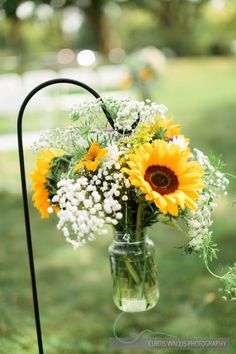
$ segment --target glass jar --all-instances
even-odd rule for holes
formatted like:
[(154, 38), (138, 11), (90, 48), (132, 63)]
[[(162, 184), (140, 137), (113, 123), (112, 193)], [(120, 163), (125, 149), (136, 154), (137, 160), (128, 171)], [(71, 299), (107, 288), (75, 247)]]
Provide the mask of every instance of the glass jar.
[(113, 279), (113, 297), (115, 305), (121, 310), (125, 312), (140, 312), (148, 310), (152, 308), (158, 303), (159, 293), (157, 278), (157, 269), (155, 259), (155, 249), (154, 244), (147, 235), (143, 234), (141, 238), (137, 239), (134, 234), (131, 241), (129, 235), (115, 231), (113, 241), (109, 247), (109, 253), (112, 277)]

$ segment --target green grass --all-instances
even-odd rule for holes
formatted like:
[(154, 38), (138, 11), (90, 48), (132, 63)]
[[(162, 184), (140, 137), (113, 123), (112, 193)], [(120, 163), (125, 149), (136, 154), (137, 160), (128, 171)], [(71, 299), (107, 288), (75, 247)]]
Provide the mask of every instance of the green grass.
[[(108, 350), (108, 338), (112, 336), (112, 326), (119, 312), (115, 308), (112, 301), (111, 282), (107, 248), (111, 240), (111, 235), (102, 238), (74, 253), (64, 242), (63, 237), (55, 228), (55, 219), (41, 221), (36, 212), (32, 210), (32, 228), (42, 320), (42, 324), (46, 353), (115, 353), (116, 351)], [(219, 282), (210, 277), (196, 256), (185, 256), (175, 247), (184, 244), (184, 239), (182, 235), (164, 226), (155, 226), (150, 235), (156, 244), (161, 298), (157, 308), (146, 313), (134, 315), (126, 314), (118, 326), (119, 335), (125, 337), (134, 336), (144, 329), (165, 332), (177, 337), (229, 337), (233, 341), (236, 322), (235, 305), (221, 300), (216, 293)], [(1, 193), (1, 214), (2, 220), (0, 232), (2, 237), (1, 258), (1, 293), (0, 297), (1, 315), (0, 329), (1, 337), (0, 341), (1, 353), (36, 353), (34, 325), (24, 230), (20, 195)], [(235, 236), (232, 209), (222, 211), (215, 226), (215, 237), (224, 253), (213, 266), (217, 270), (236, 259), (232, 244)], [(228, 352), (233, 354), (236, 347), (233, 346)]]
[[(152, 351), (136, 350), (112, 350), (108, 348), (108, 339), (113, 336), (112, 327), (119, 312), (112, 303), (111, 279), (107, 252), (107, 248), (111, 240), (111, 235), (99, 239), (75, 253), (64, 241), (62, 234), (56, 230), (56, 219), (41, 220), (37, 212), (31, 207), (33, 243), (35, 255), (45, 353), (49, 354), (126, 353), (148, 353)], [(224, 352), (231, 354), (236, 352), (235, 336), (236, 320), (236, 304), (224, 302), (216, 293), (220, 283), (209, 275), (197, 256), (185, 256), (175, 247), (183, 244), (185, 240), (180, 233), (162, 225), (156, 225), (150, 233), (156, 244), (160, 291), (160, 301), (157, 307), (149, 312), (135, 315), (127, 314), (121, 320), (118, 327), (118, 335), (125, 337), (133, 337), (145, 329), (166, 332), (177, 337), (228, 337), (231, 341), (231, 347)], [(236, 60), (216, 59), (189, 60), (185, 59), (170, 63), (161, 82), (153, 91), (158, 101), (166, 104), (183, 126), (183, 133), (190, 136), (192, 144), (207, 151), (221, 153), (229, 171), (236, 174), (236, 140), (234, 136), (236, 129), (235, 111), (236, 113), (235, 88)], [(18, 167), (18, 159), (15, 152), (0, 154), (1, 171), (0, 184), (1, 212), (0, 235), (1, 239), (0, 258), (1, 265), (0, 270), (0, 354), (14, 354), (37, 353), (36, 341), (23, 219), (22, 200), (19, 190), (20, 185)], [(229, 264), (235, 262), (235, 209), (231, 203), (236, 200), (235, 183), (232, 179), (230, 197), (221, 199), (215, 215), (214, 236), (222, 253), (212, 267), (216, 272), (220, 272)], [(26, 152), (27, 172), (32, 168), (32, 153)], [(185, 353), (212, 353), (212, 350), (192, 351), (186, 349)], [(172, 350), (157, 350), (161, 354), (173, 354)]]
[[(63, 127), (68, 120), (68, 112), (56, 109), (52, 112), (28, 112), (26, 108), (24, 116), (23, 124), (23, 128), (24, 132), (31, 131), (38, 131), (42, 130), (49, 129), (56, 126), (59, 127)], [(15, 133), (16, 129), (17, 116), (6, 116), (0, 115), (0, 134)]]

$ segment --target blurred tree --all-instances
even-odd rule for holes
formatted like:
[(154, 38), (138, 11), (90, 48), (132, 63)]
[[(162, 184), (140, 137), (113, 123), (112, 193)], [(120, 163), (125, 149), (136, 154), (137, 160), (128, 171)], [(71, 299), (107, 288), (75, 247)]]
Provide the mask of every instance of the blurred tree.
[[(4, 9), (5, 15), (1, 17), (1, 41), (3, 51), (18, 56), (23, 63), (27, 58), (29, 64), (34, 56), (38, 60), (42, 53), (56, 52), (63, 47), (70, 47), (75, 50), (79, 48), (89, 48), (100, 51), (106, 57), (112, 47), (123, 47), (126, 52), (131, 52), (143, 47), (150, 45), (161, 48), (172, 48), (177, 55), (219, 54), (223, 55), (236, 52), (235, 36), (236, 30), (235, 19), (236, 13), (235, 0), (220, 0), (216, 1), (204, 0), (31, 0), (0, 0), (0, 10)], [(67, 12), (73, 14), (76, 6), (80, 13), (80, 29), (72, 33), (63, 31), (62, 21), (66, 16), (64, 9), (70, 6), (74, 7)], [(52, 15), (49, 19), (38, 16), (42, 4), (50, 5)], [(27, 4), (33, 8), (29, 16), (21, 17), (20, 4), (23, 8)], [(84, 20), (81, 19), (83, 14)]]
[[(205, 34), (201, 38), (202, 43), (208, 50), (209, 54), (214, 55), (227, 55), (236, 53), (235, 45), (236, 33), (236, 0), (227, 0), (227, 2), (222, 1), (218, 3), (214, 6), (210, 6), (210, 4), (204, 8), (204, 15), (201, 28), (198, 30)], [(220, 3), (221, 7), (218, 7)]]
[(0, 0), (0, 8), (4, 9), (5, 14), (9, 21), (10, 28), (9, 32), (9, 36), (10, 46), (13, 52), (13, 54), (18, 54), (23, 52), (23, 39), (21, 35), (21, 20), (17, 17), (16, 10), (17, 12), (17, 8), (22, 2), (22, 0), (9, 0), (11, 1), (4, 0)]
[[(32, 1), (37, 5), (42, 4), (47, 4), (51, 6), (56, 10), (70, 6), (75, 6), (79, 8), (82, 12), (86, 18), (87, 22), (88, 29), (91, 34), (91, 44), (96, 50), (100, 51), (103, 55), (107, 56), (109, 52), (112, 47), (109, 24), (107, 18), (105, 11), (105, 6), (111, 0), (80, 0), (82, 1), (74, 0), (57, 1), (47, 0), (36, 0)], [(25, 2), (21, 0), (0, 0), (0, 6), (4, 11), (11, 24), (11, 30), (10, 36), (12, 48), (14, 48), (18, 53), (22, 51), (22, 41), (20, 27), (21, 21), (17, 15), (17, 9), (19, 5)]]
[(104, 10), (106, 3), (110, 0), (95, 0), (93, 1), (89, 1), (86, 6), (80, 6), (78, 2), (78, 6), (83, 10), (85, 16), (89, 23), (93, 33), (94, 43), (96, 44), (97, 48), (103, 55), (107, 56), (112, 46), (110, 31), (109, 24)]
[[(74, 0), (66, 0), (61, 2), (61, 7), (73, 6), (77, 6), (81, 10), (85, 17), (87, 21), (86, 26), (90, 34), (90, 45), (91, 45), (105, 56), (107, 56), (109, 52), (112, 47), (109, 24), (107, 18), (105, 11), (106, 4), (111, 0), (80, 0), (82, 1)], [(46, 3), (50, 5), (58, 7), (58, 1), (44, 0), (36, 0), (37, 3)]]
[(160, 1), (152, 0), (130, 0), (135, 6), (139, 6), (155, 15), (160, 26), (162, 37), (161, 41), (163, 45), (167, 46), (174, 50), (178, 55), (187, 54), (192, 54), (190, 50), (193, 50), (194, 43), (193, 38), (195, 34), (194, 31), (197, 24), (201, 16), (201, 7), (206, 4), (209, 0), (158, 0)]

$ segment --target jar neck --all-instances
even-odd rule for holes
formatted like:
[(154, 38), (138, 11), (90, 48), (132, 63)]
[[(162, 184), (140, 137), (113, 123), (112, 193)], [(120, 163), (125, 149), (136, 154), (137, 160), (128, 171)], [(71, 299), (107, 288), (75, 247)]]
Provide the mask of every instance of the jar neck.
[(138, 232), (135, 230), (129, 230), (128, 232), (122, 231), (118, 231), (114, 229), (113, 234), (113, 239), (115, 242), (124, 243), (136, 243), (136, 244), (140, 243), (140, 244), (145, 242), (148, 236), (147, 235), (146, 229), (143, 229)]

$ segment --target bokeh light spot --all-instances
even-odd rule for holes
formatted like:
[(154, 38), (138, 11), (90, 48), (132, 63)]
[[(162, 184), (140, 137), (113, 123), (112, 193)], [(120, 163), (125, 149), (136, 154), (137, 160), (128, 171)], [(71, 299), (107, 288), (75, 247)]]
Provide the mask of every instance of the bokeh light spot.
[(59, 64), (68, 64), (72, 62), (73, 62), (74, 58), (75, 58), (75, 54), (74, 54), (73, 50), (72, 50), (68, 48), (64, 48), (60, 50), (57, 55), (57, 60)]
[(79, 65), (84, 66), (90, 66), (95, 63), (96, 59), (96, 57), (93, 51), (89, 50), (83, 50), (79, 52), (77, 56), (77, 61)]
[(120, 63), (124, 61), (126, 55), (125, 51), (121, 48), (114, 48), (110, 50), (109, 55), (109, 60), (113, 63)]

